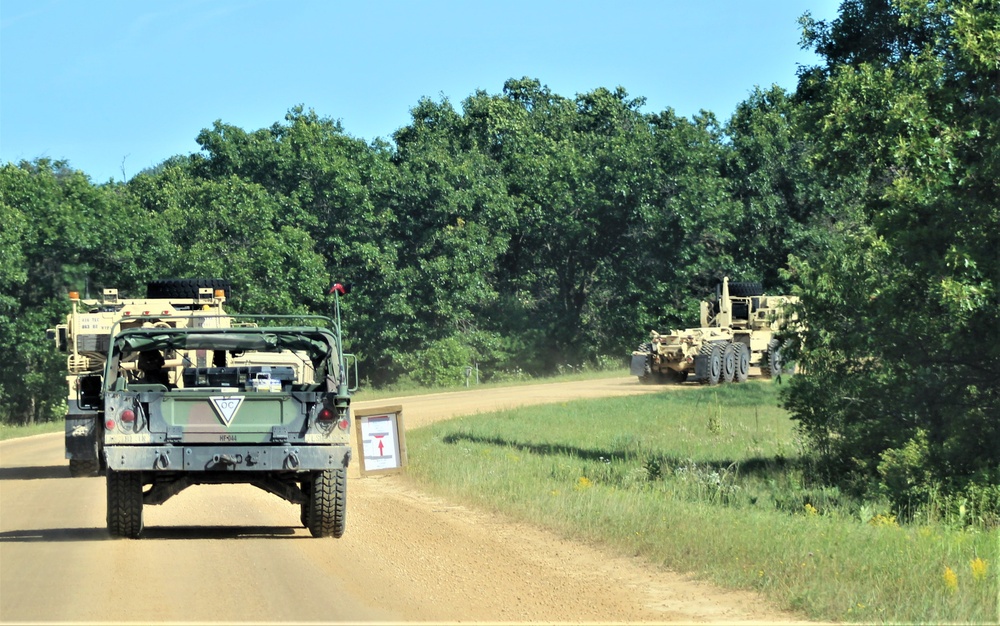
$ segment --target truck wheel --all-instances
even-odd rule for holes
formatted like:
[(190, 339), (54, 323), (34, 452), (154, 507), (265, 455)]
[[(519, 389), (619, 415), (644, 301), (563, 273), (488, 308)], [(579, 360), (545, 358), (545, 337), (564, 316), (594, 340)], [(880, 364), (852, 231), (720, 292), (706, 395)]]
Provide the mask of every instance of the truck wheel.
[(306, 518), (308, 528), (313, 537), (329, 537), (340, 538), (344, 533), (346, 526), (346, 469), (328, 470), (316, 474), (309, 487), (309, 499)]
[(651, 363), (653, 347), (651, 343), (648, 342), (639, 344), (636, 352), (641, 352), (646, 354), (642, 375), (638, 376), (638, 379), (641, 384), (657, 384), (662, 382), (662, 376), (657, 372), (653, 372)]
[(143, 530), (143, 523), (142, 512), (143, 506), (142, 477), (140, 472), (118, 471), (108, 469), (106, 476), (107, 498), (107, 516), (106, 520), (109, 533), (114, 537), (138, 538)]
[(735, 381), (739, 383), (746, 382), (749, 374), (750, 360), (750, 349), (744, 343), (736, 343), (733, 345), (737, 346), (737, 366), (735, 376)]
[(773, 378), (781, 375), (783, 365), (780, 347), (777, 339), (771, 339), (765, 352), (761, 360), (761, 372), (764, 377)]
[(230, 297), (230, 282), (222, 279), (166, 279), (147, 282), (147, 298), (152, 299), (197, 299), (199, 295), (199, 288), (222, 289), (226, 298)]
[(743, 344), (728, 343), (723, 350), (722, 359), (722, 374), (723, 380), (727, 383), (732, 383), (735, 377), (738, 365), (738, 350), (737, 345)]
[(69, 470), (71, 477), (84, 477), (95, 476), (98, 474), (99, 466), (99, 462), (96, 460), (81, 460), (69, 459)]
[(722, 346), (718, 343), (712, 343), (702, 347), (700, 353), (707, 357), (707, 376), (705, 380), (709, 385), (717, 385), (720, 381), (722, 374)]

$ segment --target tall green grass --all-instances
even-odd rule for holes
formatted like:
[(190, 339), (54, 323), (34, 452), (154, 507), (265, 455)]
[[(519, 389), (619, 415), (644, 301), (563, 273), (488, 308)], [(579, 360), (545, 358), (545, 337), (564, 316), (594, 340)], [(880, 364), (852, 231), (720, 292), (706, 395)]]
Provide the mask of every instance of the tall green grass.
[(948, 523), (900, 527), (883, 503), (857, 502), (837, 490), (811, 481), (809, 467), (788, 414), (778, 408), (773, 384), (753, 383), (672, 393), (540, 406), (457, 419), (408, 432), (409, 475), (438, 492), (553, 529), (570, 537), (602, 542), (625, 554), (640, 555), (654, 563), (694, 574), (732, 588), (755, 589), (788, 608), (814, 619), (893, 623), (994, 622), (998, 616), (998, 535), (996, 530)]

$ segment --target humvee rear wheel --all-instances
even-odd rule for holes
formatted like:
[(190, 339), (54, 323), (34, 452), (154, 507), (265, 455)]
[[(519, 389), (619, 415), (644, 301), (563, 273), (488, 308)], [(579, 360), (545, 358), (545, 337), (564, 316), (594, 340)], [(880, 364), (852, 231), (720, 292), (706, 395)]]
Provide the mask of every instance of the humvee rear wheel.
[(738, 357), (738, 350), (737, 345), (743, 344), (728, 343), (724, 348), (722, 356), (722, 376), (725, 382), (730, 383), (734, 381), (738, 365), (737, 359)]
[(750, 350), (744, 343), (736, 343), (737, 349), (737, 366), (735, 376), (735, 381), (741, 383), (747, 381), (749, 373), (750, 363)]
[(81, 460), (69, 459), (69, 472), (72, 477), (82, 477), (95, 476), (98, 474), (99, 466), (99, 462), (96, 460)]
[(137, 472), (117, 471), (109, 469), (106, 475), (107, 501), (107, 527), (110, 534), (115, 537), (138, 538), (143, 530), (143, 520), (142, 515), (143, 503), (142, 480), (141, 473)]
[(333, 537), (338, 538), (342, 536), (346, 527), (346, 469), (328, 470), (317, 473), (309, 484), (308, 491), (308, 502), (306, 506), (306, 525), (313, 537)]

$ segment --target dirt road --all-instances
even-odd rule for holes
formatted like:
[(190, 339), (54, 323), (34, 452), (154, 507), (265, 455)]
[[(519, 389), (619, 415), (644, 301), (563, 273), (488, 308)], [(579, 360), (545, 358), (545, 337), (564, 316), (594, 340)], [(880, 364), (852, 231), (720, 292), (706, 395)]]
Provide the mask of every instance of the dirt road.
[[(69, 478), (60, 433), (0, 443), (0, 622), (32, 621), (167, 622), (572, 622), (776, 622), (796, 619), (771, 609), (754, 595), (726, 592), (629, 558), (613, 557), (598, 548), (562, 540), (555, 535), (431, 497), (399, 477), (360, 478), (355, 469), (348, 482), (348, 531), (341, 540), (316, 540), (298, 525), (298, 507), (249, 486), (233, 485), (192, 487), (161, 506), (146, 507), (146, 532), (141, 540), (111, 540), (105, 529), (105, 495), (103, 478)], [(634, 377), (389, 399), (358, 404), (362, 408), (402, 403), (408, 429), (460, 414), (568, 399), (655, 392), (663, 388), (639, 386)]]

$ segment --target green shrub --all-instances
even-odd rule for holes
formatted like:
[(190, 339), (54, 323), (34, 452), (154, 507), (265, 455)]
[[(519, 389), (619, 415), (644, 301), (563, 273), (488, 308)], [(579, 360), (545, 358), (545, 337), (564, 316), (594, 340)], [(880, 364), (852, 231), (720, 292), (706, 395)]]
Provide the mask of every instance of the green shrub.
[(472, 354), (471, 348), (456, 337), (447, 337), (430, 342), (424, 350), (408, 355), (402, 359), (403, 366), (409, 371), (409, 376), (419, 384), (431, 387), (437, 387), (457, 384), (464, 380), (464, 368), (470, 365)]

